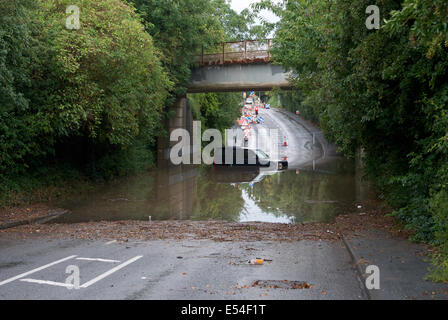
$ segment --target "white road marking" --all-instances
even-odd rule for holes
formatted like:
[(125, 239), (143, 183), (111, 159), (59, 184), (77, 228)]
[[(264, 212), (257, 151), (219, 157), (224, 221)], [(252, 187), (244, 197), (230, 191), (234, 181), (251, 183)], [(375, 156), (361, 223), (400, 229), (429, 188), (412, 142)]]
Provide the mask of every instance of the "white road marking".
[(78, 255), (74, 255), (67, 257), (48, 264), (35, 269), (29, 271), (18, 275), (14, 277), (8, 279), (1, 282), (0, 281), (0, 286), (9, 283), (18, 279), (22, 278), (39, 271), (43, 270), (52, 266), (71, 259), (75, 258)]
[(58, 282), (44, 280), (30, 279), (26, 278), (28, 279), (20, 279), (20, 281), (29, 282), (31, 283), (44, 284), (56, 286), (67, 287), (73, 287), (73, 284), (69, 284)]
[(112, 240), (110, 241), (105, 243), (105, 245), (107, 245), (117, 242), (117, 240)]
[(121, 261), (115, 260), (106, 259), (98, 258), (90, 258), (78, 257), (80, 258), (76, 258), (76, 260), (94, 261), (95, 261), (111, 263), (118, 263)]
[(86, 288), (95, 283), (101, 280), (117, 271), (126, 266), (138, 260), (144, 256), (137, 256), (133, 258), (132, 258), (121, 264), (117, 266), (87, 282), (80, 286), (82, 288)]

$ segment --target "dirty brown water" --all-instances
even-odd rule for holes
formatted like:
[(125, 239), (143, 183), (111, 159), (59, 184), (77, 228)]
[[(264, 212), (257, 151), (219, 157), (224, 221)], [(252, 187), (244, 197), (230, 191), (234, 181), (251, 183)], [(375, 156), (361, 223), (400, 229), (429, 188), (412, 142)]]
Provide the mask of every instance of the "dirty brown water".
[(143, 174), (109, 183), (91, 193), (53, 204), (71, 210), (70, 214), (57, 218), (49, 223), (73, 223), (94, 221), (141, 220), (219, 220), (237, 222), (256, 221), (278, 223), (297, 223), (330, 222), (339, 214), (364, 210), (369, 201), (376, 197), (366, 182), (361, 181), (361, 175), (354, 161), (337, 156), (324, 159), (304, 164), (299, 168), (282, 172), (264, 172), (256, 168), (236, 168), (204, 166), (177, 166), (167, 165)]

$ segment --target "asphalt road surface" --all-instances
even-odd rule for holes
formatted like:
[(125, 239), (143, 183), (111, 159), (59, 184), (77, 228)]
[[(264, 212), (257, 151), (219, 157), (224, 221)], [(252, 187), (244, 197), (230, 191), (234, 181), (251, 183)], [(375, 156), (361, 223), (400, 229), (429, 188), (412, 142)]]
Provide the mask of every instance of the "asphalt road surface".
[[(393, 239), (381, 234), (374, 239), (370, 236), (363, 236), (353, 242), (353, 249), (349, 250), (342, 240), (333, 242), (315, 241), (268, 242), (264, 241), (242, 242), (220, 242), (208, 240), (163, 240), (139, 242), (68, 240), (36, 238), (25, 240), (13, 240), (4, 235), (0, 237), (0, 299), (198, 299), (366, 299), (371, 298), (408, 299), (447, 298), (448, 286), (437, 286), (423, 279), (429, 265), (418, 252), (424, 252), (424, 248), (402, 239)], [(308, 131), (282, 112), (273, 109), (260, 111), (265, 120), (264, 125), (254, 125), (254, 134), (260, 134), (262, 128), (278, 129), (277, 140), (282, 156), (287, 156), (290, 169), (321, 156), (321, 151)], [(361, 260), (363, 269), (367, 264), (375, 264), (381, 269), (382, 285), (380, 289), (370, 294), (360, 273)], [(256, 258), (264, 259), (263, 265), (253, 265), (248, 262)], [(282, 146), (285, 135), (288, 147)], [(260, 139), (273, 139), (265, 136)]]
[[(297, 168), (301, 165), (319, 157), (322, 153), (315, 139), (313, 141), (313, 136), (309, 131), (292, 119), (276, 109), (264, 109), (260, 108), (259, 114), (264, 120), (263, 124), (257, 124), (253, 125), (253, 134), (249, 137), (248, 148), (260, 148), (267, 152), (271, 158), (282, 159), (286, 158), (290, 168)], [(271, 146), (271, 143), (276, 144), (276, 148), (271, 147), (266, 150), (264, 146)], [(277, 155), (271, 153), (273, 150)], [(286, 146), (283, 144), (286, 140)]]
[[(348, 253), (341, 243), (330, 244), (318, 241), (306, 241), (286, 243), (250, 242), (174, 241), (124, 242), (95, 242), (75, 240), (28, 240), (20, 241), (0, 240), (0, 299), (201, 299), (361, 299), (365, 297)], [(80, 276), (79, 289), (73, 288), (73, 280), (66, 284), (66, 280), (71, 274), (65, 272), (68, 266), (78, 266)], [(254, 265), (247, 262), (255, 258), (265, 259), (264, 265)]]

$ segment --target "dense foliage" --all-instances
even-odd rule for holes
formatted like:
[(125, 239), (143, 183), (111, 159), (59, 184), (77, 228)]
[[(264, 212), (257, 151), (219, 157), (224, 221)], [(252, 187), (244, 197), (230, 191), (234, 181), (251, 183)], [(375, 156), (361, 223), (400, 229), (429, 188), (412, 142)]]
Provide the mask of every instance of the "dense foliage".
[[(414, 239), (441, 245), (439, 253), (435, 258), (434, 279), (448, 280), (448, 272), (448, 7), (445, 0), (293, 0), (282, 2), (263, 0), (254, 9), (270, 8), (282, 19), (274, 25), (256, 26), (254, 12), (246, 10), (238, 14), (223, 0), (0, 0), (0, 202), (10, 194), (42, 183), (82, 176), (108, 178), (145, 168), (153, 162), (156, 138), (160, 135), (167, 108), (180, 96), (185, 95), (191, 65), (202, 50), (213, 50), (217, 42), (264, 37), (275, 27), (276, 35), (272, 55), (278, 63), (296, 71), (295, 90), (287, 93), (274, 90), (270, 96), (273, 102), (279, 94), (283, 105), (292, 111), (298, 108), (303, 116), (318, 123), (328, 138), (336, 143), (346, 155), (354, 155), (357, 150), (364, 149), (367, 176), (380, 187), (390, 204), (396, 209), (394, 214), (415, 231)], [(202, 127), (224, 129), (230, 126), (239, 113), (239, 95), (224, 93), (190, 95), (190, 105), (196, 119), (202, 120)], [(65, 27), (66, 8), (74, 3), (81, 8), (81, 29), (69, 30)], [(366, 7), (374, 4), (380, 8), (381, 28), (377, 31), (366, 28)]]
[[(366, 168), (369, 177), (381, 187), (390, 203), (396, 208), (395, 214), (415, 231), (414, 239), (448, 246), (448, 94), (447, 72), (448, 60), (448, 7), (445, 0), (368, 1), (364, 0), (289, 0), (284, 8), (264, 1), (260, 7), (269, 7), (282, 17), (277, 27), (276, 45), (273, 54), (278, 62), (296, 71), (298, 75), (295, 83), (305, 98), (303, 105), (311, 108), (328, 138), (335, 142), (346, 155), (353, 155), (359, 147), (364, 149)], [(370, 30), (365, 27), (367, 5), (378, 4), (381, 16), (381, 28)]]
[(24, 159), (27, 155), (39, 153), (37, 145), (32, 143), (33, 130), (30, 126), (33, 122), (32, 115), (26, 112), (30, 106), (27, 97), (31, 94), (29, 88), (31, 84), (31, 57), (33, 53), (30, 47), (32, 40), (32, 26), (30, 13), (25, 7), (31, 7), (32, 1), (20, 1), (20, 5), (10, 1), (2, 0), (0, 4), (0, 145), (0, 176), (4, 176), (7, 171), (15, 173), (24, 169)]
[(190, 106), (192, 109), (193, 116), (195, 120), (200, 120), (201, 122), (203, 131), (209, 128), (219, 129), (224, 135), (225, 129), (230, 128), (234, 125), (236, 120), (240, 115), (240, 104), (243, 96), (239, 93), (208, 93), (206, 94), (189, 94), (188, 97)]
[[(146, 29), (153, 38), (157, 47), (160, 51), (163, 64), (175, 87), (172, 98), (167, 104), (174, 103), (174, 99), (185, 94), (191, 71), (191, 65), (195, 63), (195, 57), (203, 51), (213, 51), (217, 43), (224, 41), (236, 41), (261, 37), (265, 36), (266, 29), (253, 25), (257, 16), (247, 8), (240, 13), (233, 11), (226, 0), (175, 0), (171, 1), (161, 0), (132, 0), (145, 22)], [(223, 131), (234, 124), (235, 119), (239, 116), (239, 106), (241, 95), (232, 93), (210, 93), (208, 94), (197, 94), (188, 96), (190, 106), (193, 111), (194, 118), (201, 121), (203, 130), (210, 128), (215, 128)]]
[[(156, 139), (163, 135), (165, 119), (170, 116), (169, 108), (177, 98), (185, 94), (195, 56), (203, 50), (212, 50), (217, 43), (227, 40), (239, 40), (260, 35), (265, 30), (253, 25), (255, 17), (248, 9), (239, 14), (233, 11), (226, 0), (114, 0), (40, 1), (22, 0), (12, 1), (0, 0), (0, 158), (1, 204), (21, 202), (10, 195), (46, 185), (64, 184), (68, 178), (105, 179), (142, 170), (155, 162)], [(239, 98), (234, 93), (193, 95), (191, 101), (195, 118), (203, 121), (203, 128), (213, 127), (223, 130), (232, 124), (238, 113)], [(76, 4), (80, 9), (80, 29), (66, 29), (66, 7)]]
[(81, 29), (70, 30), (65, 27), (66, 9), (72, 2), (63, 0), (55, 1), (0, 1), (0, 67), (1, 71), (0, 108), (0, 176), (2, 180), (2, 199), (11, 189), (17, 191), (40, 183), (55, 174), (63, 180), (66, 173), (70, 175), (86, 174), (93, 177), (109, 177), (140, 169), (152, 163), (155, 138), (160, 129), (161, 112), (172, 84), (164, 71), (150, 35), (146, 32), (139, 17), (131, 7), (118, 0), (78, 1), (81, 12)]
[[(170, 103), (174, 102), (175, 98), (184, 95), (186, 91), (185, 85), (189, 82), (191, 64), (195, 64), (195, 57), (202, 52), (213, 51), (217, 43), (224, 41), (238, 41), (248, 39), (253, 39), (265, 36), (266, 30), (255, 25), (256, 15), (247, 8), (240, 13), (233, 11), (226, 0), (176, 0), (172, 1), (160, 0), (131, 0), (144, 18), (146, 29), (153, 38), (162, 55), (162, 61), (170, 78), (176, 84)], [(189, 102), (195, 120), (200, 120), (202, 124), (202, 129), (215, 128), (223, 131), (233, 125), (235, 120), (239, 115), (239, 106), (241, 95), (232, 93), (209, 93), (188, 95)]]
[(194, 62), (195, 56), (199, 54), (204, 46), (206, 49), (214, 46), (218, 42), (225, 40), (225, 33), (220, 23), (214, 3), (223, 2), (225, 1), (181, 0), (131, 0), (143, 18), (146, 30), (152, 36), (157, 47), (161, 53), (161, 59), (165, 69), (175, 86), (171, 103), (178, 96), (185, 94), (186, 90), (185, 86), (188, 82), (190, 75), (190, 66)]

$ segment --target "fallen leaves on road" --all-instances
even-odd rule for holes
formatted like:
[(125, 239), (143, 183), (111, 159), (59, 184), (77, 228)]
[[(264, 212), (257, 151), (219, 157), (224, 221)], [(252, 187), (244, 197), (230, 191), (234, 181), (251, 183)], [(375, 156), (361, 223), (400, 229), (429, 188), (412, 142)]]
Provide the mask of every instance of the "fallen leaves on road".
[[(349, 239), (364, 230), (371, 230), (375, 229), (389, 232), (396, 235), (409, 236), (409, 232), (404, 231), (398, 227), (393, 217), (386, 217), (383, 213), (372, 211), (367, 215), (349, 214), (337, 216), (334, 223), (285, 224), (277, 223), (249, 222), (240, 223), (217, 221), (151, 221), (111, 221), (91, 222), (68, 224), (33, 224), (15, 227), (10, 229), (0, 230), (2, 236), (17, 238), (41, 237), (98, 240), (116, 240), (120, 241), (137, 240), (156, 240), (160, 239), (181, 240), (198, 240), (207, 239), (220, 242), (227, 241), (244, 241), (248, 242), (265, 241), (289, 241), (312, 240), (335, 241), (340, 239), (342, 235)], [(253, 248), (248, 247), (248, 251)]]
[(63, 209), (50, 208), (44, 204), (36, 204), (34, 205), (25, 206), (21, 207), (17, 207), (9, 209), (0, 209), (0, 224), (9, 223), (20, 221), (24, 221), (36, 218), (44, 217)]
[(252, 287), (257, 287), (271, 289), (309, 289), (313, 288), (313, 286), (304, 281), (300, 281), (280, 280), (257, 280), (252, 283)]
[(364, 259), (359, 259), (361, 260), (358, 260), (356, 264), (369, 264), (370, 262), (368, 260)]

